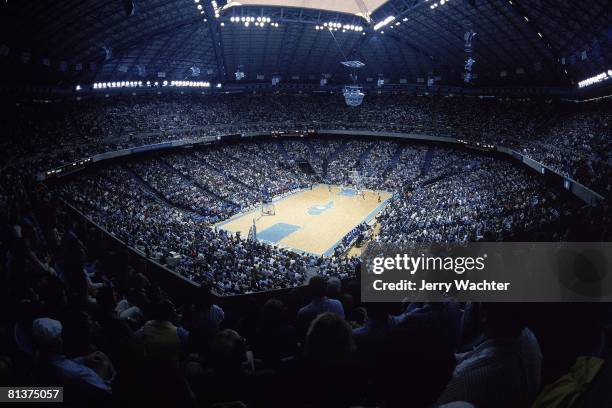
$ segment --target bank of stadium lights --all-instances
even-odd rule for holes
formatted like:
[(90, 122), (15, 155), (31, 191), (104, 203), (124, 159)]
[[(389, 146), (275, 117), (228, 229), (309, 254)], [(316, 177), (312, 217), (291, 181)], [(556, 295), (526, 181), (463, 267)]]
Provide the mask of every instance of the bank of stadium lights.
[(389, 16), (387, 17), (381, 21), (380, 21), (373, 26), (373, 30), (376, 31), (377, 31), (383, 27), (384, 27), (389, 24), (395, 20), (395, 16)]
[(195, 4), (196, 2), (196, 7), (200, 14), (204, 14), (205, 12), (202, 4), (198, 4), (200, 3), (200, 0), (194, 0)]
[(358, 25), (348, 24), (342, 24), (338, 22), (326, 22), (321, 25), (316, 25), (315, 28), (317, 30), (322, 30), (327, 29), (331, 31), (337, 31), (341, 29), (344, 32), (348, 31), (359, 32), (363, 32), (363, 27)]
[[(106, 82), (94, 83), (92, 87), (97, 90), (98, 89), (126, 88), (134, 88), (143, 87), (144, 85), (142, 81), (122, 81), (120, 82)], [(150, 82), (147, 82), (146, 86), (150, 86)]]
[(278, 23), (272, 21), (270, 17), (260, 16), (256, 17), (250, 16), (243, 16), (239, 17), (237, 16), (233, 16), (229, 18), (231, 23), (237, 23), (242, 24), (246, 27), (248, 27), (252, 24), (258, 27), (264, 27), (268, 25), (275, 28), (280, 27)]
[(212, 0), (211, 3), (212, 7), (214, 12), (215, 18), (219, 18), (220, 14), (220, 8), (215, 0)]
[(166, 86), (178, 87), (195, 88), (207, 88), (211, 87), (210, 82), (204, 81), (184, 81), (180, 80), (182, 81), (170, 81), (170, 83), (165, 85)]
[(578, 85), (579, 88), (583, 88), (591, 86), (612, 79), (612, 69), (605, 72), (603, 72), (599, 74), (579, 82)]
[[(211, 6), (212, 6), (215, 18), (219, 18), (221, 9), (218, 4), (215, 0), (211, 0)], [(196, 5), (197, 10), (201, 13), (199, 14), (205, 14), (204, 6), (200, 3), (208, 0), (193, 0)], [(206, 18), (204, 21), (206, 22)]]
[[(94, 83), (92, 87), (95, 90), (121, 88), (136, 88), (159, 87), (159, 82), (152, 83), (149, 81), (144, 82), (140, 81), (121, 81), (119, 82), (106, 82)], [(168, 81), (166, 80), (161, 83), (162, 87), (172, 87), (195, 88), (208, 88), (212, 85), (206, 81)], [(220, 87), (218, 83), (217, 87)]]
[(441, 0), (438, 2), (434, 3), (430, 5), (430, 9), (435, 9), (446, 4), (450, 2), (450, 0)]

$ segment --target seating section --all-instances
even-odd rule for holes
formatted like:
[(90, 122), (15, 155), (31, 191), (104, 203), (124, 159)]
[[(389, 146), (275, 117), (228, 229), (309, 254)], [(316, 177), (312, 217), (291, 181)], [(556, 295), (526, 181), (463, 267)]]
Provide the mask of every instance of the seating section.
[[(454, 136), (511, 145), (608, 195), (610, 191), (610, 103), (571, 105), (568, 114), (541, 125), (550, 108), (547, 103), (490, 99), (431, 98), (402, 95), (367, 95), (361, 108), (346, 108), (339, 96), (281, 95), (168, 96), (161, 95), (46, 103), (25, 103), (7, 108), (0, 145), (0, 326), (0, 384), (12, 386), (63, 386), (66, 406), (115, 408), (145, 406), (210, 408), (251, 407), (424, 407), (465, 406), (464, 400), (478, 407), (536, 407), (567, 390), (567, 379), (588, 368), (594, 387), (582, 380), (577, 401), (610, 401), (609, 378), (610, 308), (603, 303), (539, 304), (459, 302), (415, 303), (362, 303), (359, 283), (360, 259), (351, 256), (353, 244), (373, 239), (384, 243), (494, 241), (612, 241), (612, 213), (607, 203), (588, 207), (537, 174), (491, 154), (382, 138), (333, 138), (312, 136), (282, 142), (289, 158), (307, 157), (319, 175), (308, 174), (280, 155), (278, 138), (250, 138), (105, 162), (55, 180), (36, 181), (35, 172), (91, 154), (176, 139), (287, 128), (322, 128), (396, 131)], [(394, 195), (373, 225), (360, 224), (345, 236), (331, 258), (303, 255), (214, 230), (214, 224), (255, 203), (319, 181), (348, 184), (352, 168), (367, 175), (368, 187), (390, 191)]]
[(357, 170), (357, 166), (360, 156), (366, 152), (366, 150), (372, 146), (372, 142), (367, 140), (353, 139), (348, 142), (347, 144), (339, 154), (337, 158), (329, 163), (328, 168), (326, 181), (333, 184), (344, 185), (352, 184), (348, 173), (352, 170)]
[(162, 161), (155, 159), (129, 163), (128, 167), (140, 178), (154, 190), (170, 203), (179, 207), (185, 209), (207, 216), (222, 214), (226, 212), (229, 205), (216, 197), (207, 193), (173, 170)]
[[(0, 146), (5, 153), (2, 159), (7, 163), (27, 156), (36, 170), (43, 171), (80, 158), (108, 151), (179, 139), (191, 139), (225, 134), (316, 129), (385, 131), (450, 137), (523, 149), (529, 156), (573, 177), (605, 195), (610, 194), (610, 166), (609, 147), (611, 138), (609, 101), (580, 104), (514, 99), (396, 95), (367, 95), (364, 103), (357, 110), (347, 107), (339, 95), (173, 95), (121, 97), (50, 103), (21, 103), (11, 107), (7, 114), (11, 119), (5, 126), (7, 135)], [(305, 143), (288, 142), (286, 148), (291, 156), (308, 156), (317, 174), (322, 175), (323, 169), (317, 158), (307, 154)], [(336, 144), (322, 148), (313, 142), (312, 147), (322, 161), (335, 153)], [(336, 180), (339, 175), (333, 168), (330, 176)], [(565, 112), (557, 121), (558, 112)]]
[[(513, 164), (469, 151), (398, 143), (394, 141), (348, 139), (337, 157), (329, 163), (329, 181), (347, 185), (352, 182), (347, 169), (356, 168), (359, 160), (369, 188), (393, 192), (393, 198), (376, 220), (378, 225), (376, 232), (367, 226), (358, 226), (343, 239), (334, 253), (337, 258), (320, 259), (305, 255), (298, 255), (262, 244), (246, 242), (245, 238), (214, 232), (213, 224), (259, 203), (263, 196), (270, 198), (296, 188), (307, 187), (315, 180), (300, 170), (274, 158), (275, 141), (247, 142), (169, 153), (103, 168), (97, 171), (80, 175), (57, 187), (64, 198), (97, 223), (130, 245), (159, 260), (177, 253), (179, 262), (170, 266), (194, 282), (211, 281), (216, 292), (224, 294), (243, 293), (300, 285), (304, 282), (306, 267), (324, 276), (344, 277), (352, 276), (355, 259), (346, 259), (344, 268), (331, 267), (346, 255), (356, 241), (371, 238), (384, 242), (455, 242), (514, 239), (536, 231), (544, 231), (560, 219), (563, 212), (575, 210), (581, 204), (561, 192), (552, 190), (538, 177)], [(557, 226), (545, 236), (558, 240), (563, 231)], [(391, 159), (399, 150), (397, 161), (391, 168)], [(428, 171), (423, 171), (425, 158), (429, 158)], [(314, 139), (320, 148), (326, 139)], [(272, 259), (271, 264), (262, 264), (263, 259)], [(223, 171), (217, 170), (224, 162)]]

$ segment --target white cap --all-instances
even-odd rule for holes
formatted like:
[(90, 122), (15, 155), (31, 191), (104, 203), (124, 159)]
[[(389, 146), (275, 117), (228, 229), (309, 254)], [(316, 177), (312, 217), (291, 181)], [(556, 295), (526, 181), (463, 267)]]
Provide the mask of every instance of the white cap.
[(462, 401), (457, 401), (442, 405), (441, 405), (437, 408), (474, 408), (476, 407), (472, 404), (468, 402)]
[(46, 344), (51, 342), (57, 339), (62, 333), (62, 324), (58, 321), (53, 319), (47, 318), (39, 318), (34, 320), (32, 330), (33, 328), (33, 335), (36, 341), (40, 344)]

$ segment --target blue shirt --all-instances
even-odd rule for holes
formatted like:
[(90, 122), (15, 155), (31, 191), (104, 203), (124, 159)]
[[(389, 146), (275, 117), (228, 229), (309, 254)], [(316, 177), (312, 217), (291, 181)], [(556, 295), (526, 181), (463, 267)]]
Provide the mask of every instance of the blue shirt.
[(320, 314), (328, 312), (336, 314), (344, 319), (345, 317), (344, 310), (341, 302), (335, 299), (329, 299), (326, 297), (321, 298), (312, 300), (309, 304), (301, 308), (298, 312), (298, 319), (307, 316), (316, 316)]
[(112, 392), (110, 385), (93, 370), (75, 359), (70, 359), (63, 355), (53, 355), (48, 357), (44, 360), (46, 364), (43, 369), (45, 381), (64, 387), (65, 396), (72, 402), (85, 402), (92, 399), (110, 395)]

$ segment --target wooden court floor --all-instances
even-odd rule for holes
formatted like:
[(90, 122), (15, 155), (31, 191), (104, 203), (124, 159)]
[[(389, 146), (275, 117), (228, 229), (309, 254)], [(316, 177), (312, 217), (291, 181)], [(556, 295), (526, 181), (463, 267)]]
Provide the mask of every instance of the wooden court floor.
[(311, 189), (303, 190), (282, 198), (274, 202), (275, 215), (261, 216), (261, 208), (239, 214), (226, 221), (219, 223), (216, 227), (233, 233), (240, 232), (242, 237), (246, 238), (254, 219), (256, 219), (257, 235), (258, 240), (297, 251), (318, 255), (331, 255), (335, 247), (345, 235), (361, 222), (371, 220), (385, 205), (391, 194), (385, 191), (378, 192), (369, 190), (364, 191), (364, 198), (352, 189), (338, 186), (316, 185)]

